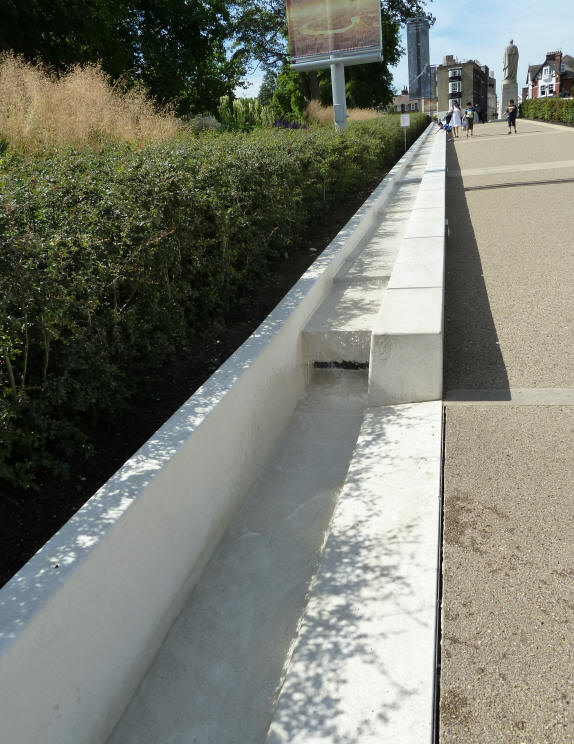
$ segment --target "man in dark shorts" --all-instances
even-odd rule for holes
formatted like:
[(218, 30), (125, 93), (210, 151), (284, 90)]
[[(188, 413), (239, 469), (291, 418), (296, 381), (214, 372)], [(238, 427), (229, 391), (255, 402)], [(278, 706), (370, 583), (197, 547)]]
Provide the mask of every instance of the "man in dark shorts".
[(475, 112), (475, 110), (471, 102), (467, 102), (466, 107), (464, 112), (463, 123), (463, 127), (466, 121), (466, 136), (473, 136), (473, 127)]
[(514, 132), (516, 135), (516, 127), (517, 107), (515, 104), (513, 99), (510, 99), (508, 106), (505, 111), (507, 116), (508, 126), (508, 134), (511, 135), (511, 128), (514, 127)]

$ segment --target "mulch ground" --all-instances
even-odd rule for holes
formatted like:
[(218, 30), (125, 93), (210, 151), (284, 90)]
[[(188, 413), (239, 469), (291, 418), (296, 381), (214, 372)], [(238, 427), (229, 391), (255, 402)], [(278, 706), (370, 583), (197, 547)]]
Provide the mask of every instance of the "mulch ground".
[(385, 174), (381, 172), (344, 204), (314, 227), (300, 244), (274, 266), (273, 270), (258, 290), (214, 337), (196, 342), (161, 369), (148, 386), (149, 392), (127, 416), (114, 421), (112, 425), (102, 425), (94, 433), (95, 456), (88, 462), (74, 466), (68, 482), (46, 482), (38, 492), (13, 493), (0, 498), (0, 586), (9, 580), (29, 559), (95, 492), (190, 396), (252, 333), (367, 198)]

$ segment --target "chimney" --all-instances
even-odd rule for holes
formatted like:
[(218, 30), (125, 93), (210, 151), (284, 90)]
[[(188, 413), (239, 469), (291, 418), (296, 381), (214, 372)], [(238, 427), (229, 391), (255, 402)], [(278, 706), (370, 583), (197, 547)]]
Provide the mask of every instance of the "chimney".
[(562, 51), (554, 51), (546, 53), (546, 62), (552, 62), (556, 68), (558, 73), (560, 71), (561, 62), (562, 56)]

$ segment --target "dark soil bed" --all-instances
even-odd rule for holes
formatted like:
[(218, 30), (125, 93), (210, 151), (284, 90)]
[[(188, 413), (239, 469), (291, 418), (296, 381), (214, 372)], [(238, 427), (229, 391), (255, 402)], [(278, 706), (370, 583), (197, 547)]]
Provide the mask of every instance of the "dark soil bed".
[(196, 343), (167, 364), (149, 383), (149, 395), (138, 399), (139, 406), (109, 426), (101, 425), (94, 433), (95, 456), (88, 462), (74, 466), (70, 479), (65, 482), (48, 482), (37, 492), (14, 493), (0, 498), (0, 586), (10, 579), (28, 560), (94, 493), (245, 340), (282, 298), (364, 201), (384, 176), (382, 171), (349, 200), (312, 229), (296, 249), (276, 263), (257, 293), (248, 299), (216, 336)]

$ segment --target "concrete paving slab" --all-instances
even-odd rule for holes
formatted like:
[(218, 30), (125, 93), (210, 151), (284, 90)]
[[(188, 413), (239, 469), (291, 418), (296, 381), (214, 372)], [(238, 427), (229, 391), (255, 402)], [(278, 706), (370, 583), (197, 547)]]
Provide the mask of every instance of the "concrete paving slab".
[(442, 287), (444, 283), (444, 239), (435, 237), (429, 238), (413, 238), (404, 240), (394, 266), (392, 275), (387, 288)]
[(526, 405), (563, 406), (574, 405), (574, 389), (564, 388), (509, 388), (498, 390), (494, 389), (454, 390), (447, 391), (445, 398), (449, 406), (474, 404), (481, 405)]
[(567, 211), (559, 207), (574, 198), (571, 163), (574, 158), (574, 129), (519, 120), (519, 136), (504, 135), (505, 122), (489, 125), (484, 140), (459, 141), (448, 151), (447, 208), (450, 230), (446, 253), (445, 378), (446, 398), (441, 690), (440, 695), (440, 743), (555, 744), (574, 741), (573, 688), (574, 565), (572, 557), (574, 514), (572, 503), (574, 420), (574, 318), (571, 297), (574, 264)]
[(440, 744), (509, 744), (563, 744), (574, 741), (574, 560), (574, 510), (571, 493), (574, 476), (574, 407), (447, 407), (445, 461), (442, 652), (440, 732)]
[[(459, 169), (463, 179), (447, 178), (447, 215), (450, 230), (446, 258), (446, 318), (449, 329), (445, 338), (445, 388), (574, 387), (574, 305), (571, 301), (574, 254), (571, 249), (571, 220), (568, 211), (555, 206), (574, 200), (574, 183), (533, 184), (539, 174), (534, 170), (518, 177), (527, 184), (509, 188), (496, 188), (497, 174), (477, 176), (471, 182), (483, 184), (479, 189), (465, 188), (467, 164), (473, 168), (477, 161), (476, 153), (458, 143), (448, 153), (449, 172)], [(484, 151), (480, 159), (483, 167), (498, 164), (506, 146), (500, 142), (491, 146), (486, 163)], [(529, 147), (514, 155), (519, 163), (530, 163), (534, 148)], [(574, 131), (568, 130), (568, 137), (560, 137), (561, 142), (569, 141), (574, 155)], [(543, 130), (546, 138), (553, 139), (555, 128)]]
[(410, 210), (397, 213), (385, 211), (385, 215), (381, 224), (374, 233), (343, 266), (335, 278), (335, 283), (360, 280), (369, 281), (388, 279), (391, 273), (410, 215)]
[(413, 210), (413, 214), (405, 233), (405, 238), (434, 237), (444, 237), (445, 227), (443, 220), (437, 220), (436, 213), (433, 209), (420, 209)]

